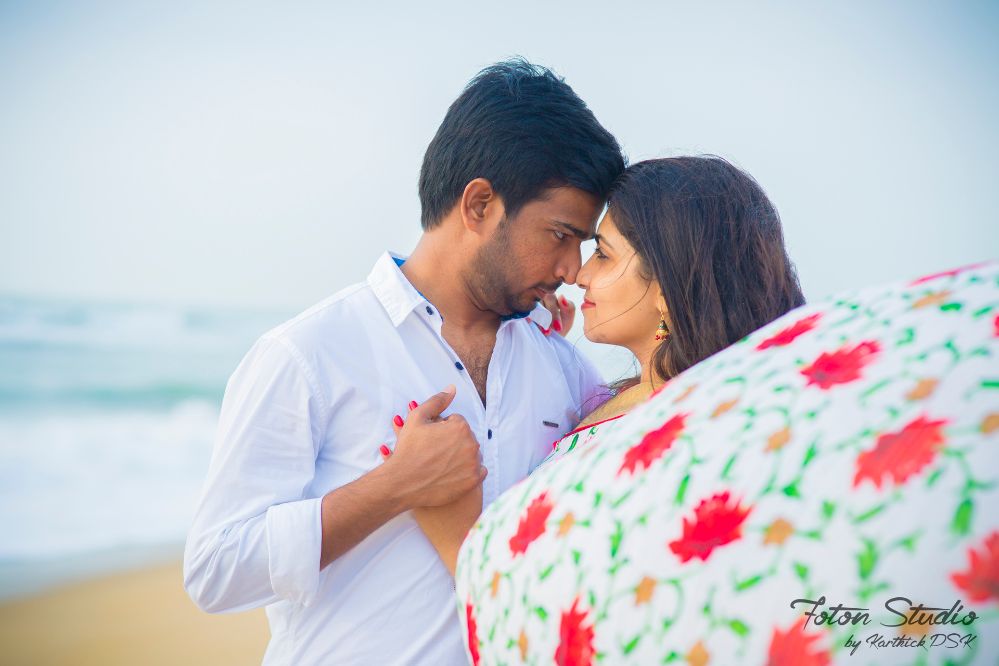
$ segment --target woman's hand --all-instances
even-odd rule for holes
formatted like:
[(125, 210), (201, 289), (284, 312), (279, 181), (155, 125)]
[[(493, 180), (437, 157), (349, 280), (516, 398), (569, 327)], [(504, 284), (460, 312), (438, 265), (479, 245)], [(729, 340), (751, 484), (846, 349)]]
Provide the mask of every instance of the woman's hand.
[(573, 325), (576, 312), (576, 306), (562, 295), (546, 294), (541, 302), (548, 309), (552, 315), (552, 321), (551, 328), (545, 329), (535, 322), (545, 335), (549, 335), (553, 330), (565, 337)]

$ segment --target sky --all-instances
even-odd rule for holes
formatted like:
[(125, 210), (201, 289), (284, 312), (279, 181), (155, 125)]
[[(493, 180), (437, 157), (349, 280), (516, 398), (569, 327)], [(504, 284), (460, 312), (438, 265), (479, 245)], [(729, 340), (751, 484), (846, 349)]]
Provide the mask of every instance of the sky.
[(999, 10), (988, 2), (716, 3), (505, 2), (499, 5), (425, 2), (342, 7), (332, 3), (88, 3), (0, 2), (0, 293), (94, 300), (272, 308), (299, 311), (365, 276), (382, 250), (410, 251), (420, 235), (417, 175), (424, 151), (450, 103), (480, 67), (515, 54), (552, 68), (568, 81), (621, 143), (632, 162), (651, 157), (705, 153), (723, 155), (751, 173), (763, 185), (781, 212), (788, 246), (809, 300), (839, 291), (999, 257), (995, 196), (999, 182)]

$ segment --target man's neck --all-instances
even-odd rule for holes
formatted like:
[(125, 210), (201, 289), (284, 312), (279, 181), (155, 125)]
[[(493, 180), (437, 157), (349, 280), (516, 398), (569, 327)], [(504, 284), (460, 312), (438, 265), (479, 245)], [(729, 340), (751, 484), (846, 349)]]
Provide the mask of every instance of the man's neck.
[(413, 251), (400, 269), (411, 284), (437, 308), (448, 325), (467, 331), (484, 328), (497, 328), (501, 319), (498, 314), (483, 307), (475, 302), (464, 280), (462, 259), (463, 253), (457, 240), (446, 237), (445, 229), (439, 228), (423, 234)]

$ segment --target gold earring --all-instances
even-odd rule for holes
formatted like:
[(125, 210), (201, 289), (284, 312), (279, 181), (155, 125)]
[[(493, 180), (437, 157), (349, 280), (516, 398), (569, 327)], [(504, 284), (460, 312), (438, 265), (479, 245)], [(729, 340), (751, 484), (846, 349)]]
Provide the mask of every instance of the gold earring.
[(655, 340), (658, 341), (666, 339), (670, 334), (670, 332), (666, 324), (665, 318), (664, 314), (660, 311), (661, 318), (659, 323), (655, 337)]

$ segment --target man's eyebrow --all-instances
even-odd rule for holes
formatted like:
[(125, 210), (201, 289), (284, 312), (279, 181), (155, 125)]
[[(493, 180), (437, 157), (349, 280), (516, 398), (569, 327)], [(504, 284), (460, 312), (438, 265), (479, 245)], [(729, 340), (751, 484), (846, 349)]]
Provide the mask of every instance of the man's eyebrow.
[(559, 220), (554, 220), (553, 222), (561, 227), (569, 233), (583, 241), (593, 238), (590, 234), (566, 222)]
[(608, 247), (613, 250), (613, 245), (608, 242), (605, 236), (599, 234), (595, 234), (594, 237), (598, 244), (602, 245), (606, 245)]

